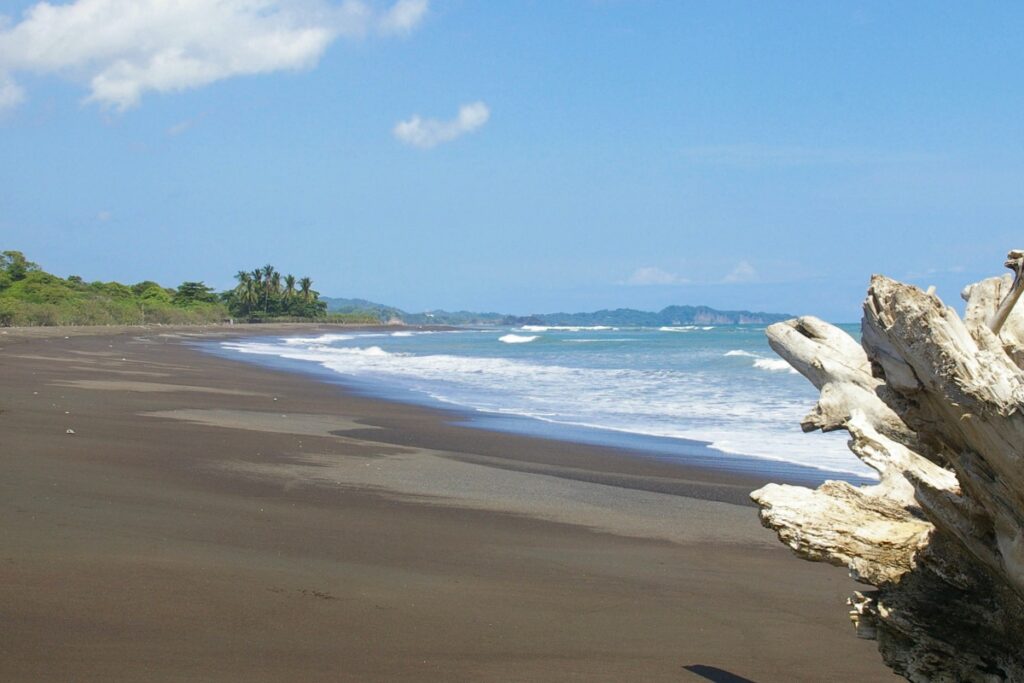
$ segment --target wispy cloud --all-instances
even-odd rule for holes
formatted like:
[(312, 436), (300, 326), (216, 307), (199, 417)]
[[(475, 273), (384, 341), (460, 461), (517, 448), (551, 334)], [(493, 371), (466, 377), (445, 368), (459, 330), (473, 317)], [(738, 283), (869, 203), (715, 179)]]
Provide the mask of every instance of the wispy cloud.
[(195, 125), (195, 119), (188, 119), (175, 124), (169, 127), (166, 132), (167, 136), (171, 137), (175, 137), (185, 132)]
[(458, 114), (454, 119), (445, 121), (433, 119), (423, 119), (418, 114), (405, 121), (401, 121), (394, 126), (393, 131), (395, 138), (406, 144), (424, 149), (428, 149), (475, 131), (484, 125), (490, 118), (490, 109), (483, 101), (477, 101), (460, 107)]
[(962, 265), (953, 265), (955, 266), (939, 268), (933, 267), (921, 270), (908, 272), (901, 279), (913, 282), (937, 276), (963, 273), (967, 269)]
[(14, 79), (17, 73), (56, 74), (89, 87), (88, 101), (121, 111), (138, 105), (144, 93), (180, 91), (204, 86), (231, 77), (312, 68), (332, 42), (342, 36), (356, 37), (375, 29), (382, 33), (408, 33), (419, 23), (427, 9), (427, 0), (401, 0), (384, 13), (378, 13), (362, 0), (345, 0), (339, 4), (325, 0), (76, 0), (59, 6), (42, 1), (28, 8), (19, 22), (6, 22), (0, 16), (0, 108), (15, 106), (24, 99), (24, 92)]
[(652, 266), (638, 268), (628, 277), (621, 284), (636, 286), (672, 285), (685, 284), (689, 282), (686, 278), (682, 277), (677, 274)]
[(186, 132), (200, 123), (207, 115), (207, 113), (203, 113), (191, 118), (183, 120), (169, 127), (166, 131), (166, 135), (169, 137), (176, 137)]
[(380, 19), (378, 23), (379, 30), (384, 34), (394, 34), (403, 35), (408, 34), (420, 24), (427, 13), (429, 5), (427, 0), (398, 0)]
[(0, 73), (0, 111), (14, 107), (21, 103), (25, 98), (24, 90), (11, 78)]
[(732, 284), (741, 283), (747, 283), (756, 281), (760, 278), (755, 268), (747, 260), (741, 260), (723, 279), (724, 283)]
[(795, 146), (776, 146), (752, 144), (690, 146), (682, 151), (684, 157), (696, 163), (749, 168), (769, 166), (777, 167), (843, 165), (885, 164), (914, 162), (929, 159), (926, 155), (854, 148), (822, 148)]
[(108, 210), (103, 210), (98, 212), (96, 216), (96, 221), (103, 223), (109, 222), (113, 217), (113, 213)]

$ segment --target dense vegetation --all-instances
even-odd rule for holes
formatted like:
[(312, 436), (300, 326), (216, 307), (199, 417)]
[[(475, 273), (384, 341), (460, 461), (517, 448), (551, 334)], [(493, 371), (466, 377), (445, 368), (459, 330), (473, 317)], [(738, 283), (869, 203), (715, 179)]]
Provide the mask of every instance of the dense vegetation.
[(80, 277), (73, 275), (65, 279), (46, 272), (18, 251), (4, 251), (0, 256), (0, 325), (88, 325), (152, 323), (181, 324), (213, 322), (228, 317), (227, 309), (209, 289), (200, 283), (185, 283), (177, 289), (169, 289), (149, 280), (128, 286), (117, 282), (86, 282)]
[(0, 254), (0, 326), (144, 324), (194, 324), (218, 322), (232, 319), (249, 322), (291, 320), (310, 320), (353, 323), (376, 323), (378, 319), (374, 313), (352, 313), (345, 315), (327, 315), (326, 306), (312, 286), (312, 279), (279, 274), (273, 266), (268, 265), (250, 272), (238, 272), (238, 286), (226, 292), (218, 293), (200, 281), (187, 281), (175, 288), (166, 288), (150, 280), (127, 286), (117, 282), (86, 282), (79, 276), (63, 278), (44, 271), (18, 251), (5, 251)]
[(240, 318), (254, 320), (285, 317), (306, 319), (323, 317), (326, 313), (326, 305), (319, 297), (319, 293), (312, 289), (312, 280), (308, 277), (297, 278), (292, 274), (282, 275), (271, 264), (249, 271), (238, 271), (235, 277), (238, 283), (234, 289), (224, 293), (222, 297), (232, 314)]

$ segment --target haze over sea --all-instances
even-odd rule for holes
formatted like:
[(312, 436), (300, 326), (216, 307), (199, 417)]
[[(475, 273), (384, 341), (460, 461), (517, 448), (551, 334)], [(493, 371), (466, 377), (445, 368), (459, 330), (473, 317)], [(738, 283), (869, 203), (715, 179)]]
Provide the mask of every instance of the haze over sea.
[[(329, 371), (349, 383), (389, 398), (459, 408), (479, 413), (478, 426), (539, 433), (547, 436), (629, 447), (670, 457), (693, 454), (695, 445), (705, 454), (735, 454), (817, 468), (843, 474), (875, 475), (847, 450), (845, 434), (803, 434), (798, 423), (818, 399), (816, 390), (769, 349), (762, 326), (686, 326), (653, 328), (573, 327), (529, 326), (482, 330), (373, 332), (233, 341), (220, 344), (227, 353), (292, 360)], [(705, 442), (710, 452), (693, 441)]]

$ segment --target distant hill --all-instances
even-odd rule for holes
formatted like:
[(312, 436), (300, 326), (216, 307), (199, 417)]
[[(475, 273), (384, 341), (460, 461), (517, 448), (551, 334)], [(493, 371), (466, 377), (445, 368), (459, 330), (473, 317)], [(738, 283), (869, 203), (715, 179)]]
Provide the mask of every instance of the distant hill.
[(374, 313), (384, 322), (393, 319), (403, 319), (407, 314), (399, 309), (367, 300), (356, 298), (336, 298), (321, 296), (320, 300), (326, 303), (328, 312), (335, 313)]
[(516, 316), (492, 312), (448, 311), (440, 310), (410, 314), (395, 307), (360, 299), (320, 297), (327, 305), (329, 312), (348, 313), (373, 312), (383, 321), (398, 320), (408, 324), (466, 325), (510, 325), (653, 327), (684, 325), (767, 324), (791, 318), (789, 314), (745, 311), (723, 311), (704, 306), (670, 306), (656, 312), (627, 309), (601, 310), (593, 312), (536, 314), (525, 316)]
[(589, 313), (555, 313), (508, 318), (510, 324), (526, 324), (580, 326), (658, 327), (663, 326), (723, 324), (767, 324), (787, 319), (793, 316), (785, 314), (745, 311), (723, 311), (704, 306), (669, 306), (658, 312), (651, 312), (629, 309), (602, 310)]
[(410, 313), (388, 305), (357, 298), (335, 298), (322, 296), (321, 300), (326, 303), (330, 313), (363, 313), (370, 312), (376, 314), (382, 322), (397, 320), (410, 325), (502, 325), (509, 316), (497, 313), (481, 313), (465, 311), (457, 311), (453, 312), (441, 310), (417, 313)]

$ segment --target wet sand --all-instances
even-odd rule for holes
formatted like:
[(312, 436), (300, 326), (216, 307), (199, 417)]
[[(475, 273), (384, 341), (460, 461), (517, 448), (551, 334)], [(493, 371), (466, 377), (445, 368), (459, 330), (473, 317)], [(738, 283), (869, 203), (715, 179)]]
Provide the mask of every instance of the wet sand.
[(331, 383), (203, 354), (183, 342), (237, 331), (90, 330), (0, 333), (0, 680), (422, 680), (793, 681), (896, 680), (882, 665), (872, 642), (856, 640), (846, 616), (845, 597), (857, 588), (842, 569), (798, 561), (763, 528), (745, 496), (765, 479), (647, 459), (618, 450), (465, 428), (451, 424), (454, 414), (354, 395)]

